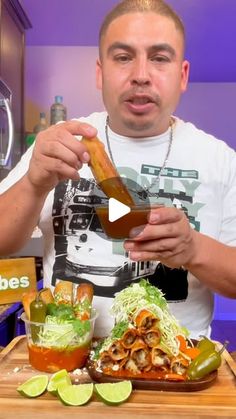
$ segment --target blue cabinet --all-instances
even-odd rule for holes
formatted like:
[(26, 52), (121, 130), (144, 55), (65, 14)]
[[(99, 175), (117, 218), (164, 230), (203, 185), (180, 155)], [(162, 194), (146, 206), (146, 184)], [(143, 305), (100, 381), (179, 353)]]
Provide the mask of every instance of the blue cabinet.
[(22, 306), (20, 302), (19, 303), (15, 303), (6, 305), (1, 305), (0, 308), (0, 346), (5, 346), (14, 338), (15, 334), (15, 319), (16, 313)]
[[(22, 303), (20, 302), (10, 304), (0, 305), (0, 346), (5, 346), (16, 336), (25, 334), (25, 327), (23, 321), (21, 321), (20, 317), (23, 311)], [(37, 282), (37, 287), (39, 291), (43, 286), (43, 281), (42, 279)]]

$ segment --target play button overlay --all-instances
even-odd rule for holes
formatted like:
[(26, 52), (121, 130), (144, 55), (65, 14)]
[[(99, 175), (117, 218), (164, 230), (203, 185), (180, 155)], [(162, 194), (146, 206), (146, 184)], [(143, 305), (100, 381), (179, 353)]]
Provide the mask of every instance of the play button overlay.
[[(150, 201), (158, 203), (161, 201), (158, 195), (159, 187), (157, 184), (157, 193), (153, 188), (148, 189), (148, 184), (143, 187), (141, 185), (126, 177), (122, 178), (111, 178), (103, 181), (96, 188), (98, 190), (92, 190), (94, 206), (97, 216), (91, 225), (98, 236), (104, 239), (111, 240), (123, 240), (131, 237), (129, 232), (134, 228), (138, 228), (139, 233), (146, 227), (151, 207)], [(120, 185), (121, 181), (125, 185), (126, 189), (131, 197), (131, 204), (127, 198), (127, 194), (120, 191)]]
[(108, 216), (109, 222), (113, 223), (114, 222), (119, 219), (123, 217), (127, 214), (130, 213), (131, 209), (130, 207), (126, 205), (114, 198), (110, 198), (109, 200), (108, 211)]

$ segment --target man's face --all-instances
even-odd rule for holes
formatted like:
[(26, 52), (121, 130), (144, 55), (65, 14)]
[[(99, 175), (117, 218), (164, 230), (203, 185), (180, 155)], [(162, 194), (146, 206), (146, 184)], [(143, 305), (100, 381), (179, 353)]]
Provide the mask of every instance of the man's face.
[(169, 127), (170, 117), (176, 107), (181, 93), (186, 89), (188, 78), (189, 65), (187, 61), (183, 61), (183, 39), (180, 31), (176, 29), (174, 22), (170, 19), (152, 12), (132, 13), (116, 18), (109, 26), (101, 44), (101, 61), (97, 61), (97, 87), (102, 90), (103, 99), (110, 118), (110, 127), (119, 134), (135, 137), (153, 136), (163, 132)]

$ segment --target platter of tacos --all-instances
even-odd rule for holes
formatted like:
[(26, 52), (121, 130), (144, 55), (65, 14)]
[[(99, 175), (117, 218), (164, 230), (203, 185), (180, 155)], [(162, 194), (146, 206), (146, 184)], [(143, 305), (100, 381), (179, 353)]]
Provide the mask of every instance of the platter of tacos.
[[(135, 283), (116, 294), (111, 309), (111, 314), (114, 318), (114, 327), (106, 338), (95, 341), (87, 366), (90, 375), (93, 380), (99, 382), (114, 382), (126, 379), (132, 380), (133, 387), (137, 388), (170, 391), (197, 391), (207, 388), (213, 384), (217, 376), (217, 366), (209, 368), (207, 362), (203, 359), (206, 365), (204, 370), (199, 367), (199, 357), (201, 362), (204, 356), (198, 341), (190, 339), (188, 331), (180, 325), (177, 319), (170, 313), (168, 304), (162, 292), (143, 278), (139, 283)], [(213, 342), (204, 337), (202, 343), (211, 345), (211, 353), (215, 351)], [(205, 352), (207, 358), (209, 352)], [(198, 368), (197, 374), (194, 369)]]

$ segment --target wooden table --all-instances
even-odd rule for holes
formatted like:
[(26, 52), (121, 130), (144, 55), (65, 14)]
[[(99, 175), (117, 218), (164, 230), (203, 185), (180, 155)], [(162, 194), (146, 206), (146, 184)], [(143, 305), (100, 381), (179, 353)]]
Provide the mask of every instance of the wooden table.
[[(40, 418), (65, 419), (76, 415), (82, 419), (92, 418), (100, 419), (104, 418), (145, 419), (156, 417), (160, 419), (166, 418), (170, 419), (183, 418), (236, 418), (236, 378), (228, 364), (234, 369), (236, 364), (227, 352), (218, 373), (217, 380), (210, 388), (195, 392), (171, 392), (144, 390), (133, 390), (131, 397), (127, 402), (119, 406), (106, 406), (94, 396), (87, 405), (78, 407), (64, 406), (58, 399), (47, 392), (38, 398), (34, 399), (28, 399), (21, 396), (16, 390), (17, 386), (31, 376), (39, 373), (28, 364), (28, 355), (25, 336), (21, 336), (14, 339), (0, 354), (0, 419)], [(84, 374), (83, 381), (89, 379)]]

